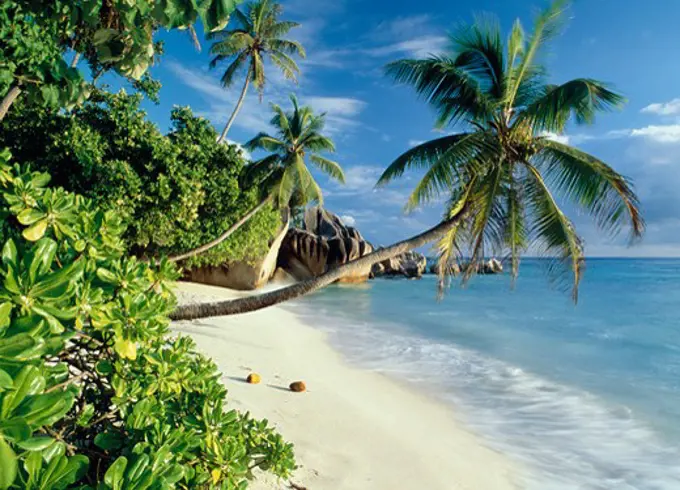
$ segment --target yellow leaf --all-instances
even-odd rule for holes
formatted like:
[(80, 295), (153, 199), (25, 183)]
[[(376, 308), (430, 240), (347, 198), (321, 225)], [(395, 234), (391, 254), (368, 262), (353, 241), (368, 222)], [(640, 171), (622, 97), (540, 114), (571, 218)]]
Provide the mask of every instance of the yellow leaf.
[(47, 220), (41, 220), (36, 223), (23, 231), (22, 236), (23, 234), (24, 238), (30, 241), (36, 241), (40, 239), (44, 236), (48, 224)]
[(213, 484), (217, 484), (219, 481), (221, 477), (221, 470), (219, 469), (213, 469), (211, 472), (213, 483)]
[(121, 357), (126, 358), (132, 360), (136, 359), (137, 353), (137, 348), (136, 343), (129, 340), (122, 339), (118, 339), (115, 343), (114, 347), (116, 351)]

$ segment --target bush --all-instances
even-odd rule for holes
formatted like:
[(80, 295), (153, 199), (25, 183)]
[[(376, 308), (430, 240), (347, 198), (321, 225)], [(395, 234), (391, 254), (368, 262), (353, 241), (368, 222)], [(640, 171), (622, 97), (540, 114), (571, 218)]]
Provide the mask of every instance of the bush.
[[(141, 257), (179, 254), (197, 247), (215, 238), (257, 204), (260, 198), (257, 189), (243, 189), (238, 180), (246, 163), (235, 146), (217, 144), (215, 130), (207, 120), (194, 116), (188, 108), (175, 108), (171, 115), (172, 126), (169, 135), (163, 135), (139, 107), (141, 96), (120, 92), (114, 95), (97, 90), (86, 103), (71, 113), (50, 112), (33, 105), (16, 104), (3, 123), (0, 133), (0, 147), (9, 146), (16, 162), (33, 164), (35, 169), (49, 172), (57, 185), (92, 199), (100, 208), (115, 210), (130, 223), (123, 236), (126, 251)], [(218, 265), (233, 260), (251, 260), (263, 256), (280, 223), (279, 215), (270, 207), (260, 212), (235, 234), (216, 248), (188, 262), (188, 266), (204, 264)]]
[(9, 151), (0, 153), (0, 188), (2, 195), (0, 318), (0, 489), (172, 489), (245, 488), (252, 469), (259, 466), (285, 478), (294, 467), (292, 448), (264, 422), (227, 408), (226, 392), (214, 363), (196, 352), (192, 340), (184, 336), (169, 337), (168, 316), (177, 301), (169, 288), (178, 271), (165, 261), (152, 265), (124, 256), (126, 231), (118, 212), (101, 210), (93, 201), (59, 188), (46, 188), (50, 175), (8, 165)]

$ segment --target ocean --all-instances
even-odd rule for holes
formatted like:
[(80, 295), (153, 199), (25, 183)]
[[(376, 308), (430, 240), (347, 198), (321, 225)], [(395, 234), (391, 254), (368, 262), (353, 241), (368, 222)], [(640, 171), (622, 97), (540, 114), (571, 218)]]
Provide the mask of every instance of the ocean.
[(359, 286), (334, 286), (291, 304), (288, 308), (329, 333), (330, 342), (352, 363), (405, 381), (451, 405), (456, 417), (487, 441), (488, 445), (510, 456), (523, 470), (519, 484), (529, 490), (598, 489), (680, 489), (680, 259), (589, 259), (581, 287), (578, 305), (574, 305), (568, 293), (551, 288), (541, 260), (524, 260), (516, 287), (512, 290), (509, 275), (475, 277), (465, 289), (454, 284), (440, 303), (436, 299), (436, 277), (426, 276), (420, 280), (378, 279)]

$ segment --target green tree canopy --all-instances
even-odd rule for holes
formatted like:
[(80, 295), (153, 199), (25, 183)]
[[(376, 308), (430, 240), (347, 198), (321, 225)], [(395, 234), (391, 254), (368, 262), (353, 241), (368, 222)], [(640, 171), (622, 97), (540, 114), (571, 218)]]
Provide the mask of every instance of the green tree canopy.
[(559, 204), (562, 197), (593, 216), (601, 229), (614, 233), (629, 224), (633, 239), (643, 234), (644, 224), (638, 208), (638, 199), (629, 181), (604, 162), (578, 149), (551, 139), (549, 133), (561, 134), (570, 120), (578, 124), (592, 123), (598, 112), (620, 107), (625, 99), (600, 81), (586, 78), (575, 79), (559, 85), (550, 84), (541, 59), (547, 45), (560, 31), (567, 2), (558, 0), (537, 17), (533, 32), (527, 35), (518, 20), (505, 41), (496, 20), (485, 16), (451, 35), (451, 49), (445, 54), (422, 59), (405, 59), (387, 65), (387, 74), (399, 82), (411, 85), (438, 112), (437, 127), (465, 127), (464, 132), (442, 137), (413, 148), (394, 161), (379, 179), (381, 186), (400, 176), (408, 169), (423, 169), (425, 174), (412, 193), (407, 207), (411, 209), (444, 194), (450, 199), (446, 215), (453, 216), (467, 203), (471, 210), (466, 219), (453, 229), (439, 243), (441, 270), (446, 272), (450, 259), (467, 252), (472, 259), (465, 278), (475, 270), (476, 261), (488, 254), (510, 254), (514, 276), (518, 274), (519, 256), (531, 244), (553, 260), (550, 271), (571, 274), (575, 299), (584, 261), (583, 242)]
[[(47, 112), (36, 106), (20, 102), (0, 127), (0, 146), (8, 146), (19, 163), (31, 163), (34, 168), (51, 172), (55, 184), (93, 199), (103, 210), (114, 209), (128, 223), (124, 242), (129, 252), (139, 256), (173, 255), (192, 249), (211, 239), (235, 222), (262, 199), (257, 188), (243, 188), (238, 181), (246, 163), (235, 146), (216, 144), (216, 132), (207, 120), (193, 116), (188, 108), (176, 107), (171, 114), (172, 127), (169, 135), (163, 135), (139, 107), (141, 96), (123, 93), (111, 94), (97, 90), (88, 101), (70, 113)], [(206, 253), (193, 258), (189, 266), (207, 263), (218, 265), (230, 261), (255, 259), (264, 254), (280, 223), (278, 213), (269, 205), (228, 240)]]
[(161, 0), (153, 2), (145, 0), (5, 0), (0, 6), (0, 97), (4, 98), (0, 108), (0, 120), (4, 117), (13, 100), (23, 91), (30, 100), (52, 108), (67, 107), (82, 101), (88, 94), (88, 87), (77, 68), (69, 67), (63, 56), (68, 52), (82, 54), (92, 68), (98, 71), (111, 69), (133, 80), (139, 80), (153, 61), (157, 50), (152, 38), (158, 28), (189, 28), (200, 19), (207, 32), (224, 28), (239, 0)]

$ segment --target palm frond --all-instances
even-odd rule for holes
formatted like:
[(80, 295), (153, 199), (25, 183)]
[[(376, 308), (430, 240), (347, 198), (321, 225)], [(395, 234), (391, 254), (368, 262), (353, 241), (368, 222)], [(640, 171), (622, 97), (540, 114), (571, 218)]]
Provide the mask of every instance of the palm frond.
[(338, 163), (325, 158), (318, 155), (310, 155), (310, 160), (323, 172), (341, 183), (345, 184), (345, 178), (344, 173), (341, 167)]
[(241, 26), (242, 30), (248, 32), (252, 32), (254, 29), (253, 25), (249, 16), (244, 14), (241, 9), (237, 9), (231, 14), (237, 23)]
[(283, 173), (275, 189), (275, 194), (274, 194), (280, 208), (284, 208), (287, 207), (293, 194), (298, 187), (298, 173), (293, 161), (289, 159), (283, 162)]
[(525, 33), (519, 18), (514, 23), (507, 44), (508, 58), (507, 62), (508, 72), (512, 72), (517, 61), (523, 56), (525, 49)]
[[(519, 274), (519, 263), (521, 253), (526, 249), (528, 242), (528, 231), (526, 225), (526, 221), (524, 197), (522, 193), (523, 189), (519, 182), (525, 180), (511, 175), (507, 187), (504, 198), (506, 211), (505, 215), (504, 240), (509, 250), (513, 283), (513, 286)], [(515, 173), (520, 172), (516, 170)]]
[(439, 119), (440, 123), (448, 122), (452, 124), (466, 118), (477, 119), (484, 119), (492, 114), (492, 104), (481, 90), (477, 81), (462, 69), (456, 66), (455, 60), (445, 57), (433, 57), (423, 60), (404, 59), (388, 64), (385, 69), (386, 74), (397, 82), (413, 86), (418, 94), (439, 111)]
[(471, 133), (450, 145), (432, 164), (410, 195), (405, 208), (406, 212), (414, 210), (422, 204), (431, 201), (443, 192), (456, 188), (478, 169), (488, 162), (497, 160), (499, 155), (493, 151), (492, 146), (485, 144), (483, 133)]
[(335, 146), (333, 142), (330, 138), (323, 136), (316, 132), (314, 132), (306, 136), (301, 140), (301, 144), (308, 150), (314, 152), (335, 152)]
[[(237, 72), (243, 68), (247, 60), (248, 56), (247, 52), (243, 52), (233, 60), (225, 70), (220, 80), (223, 87), (227, 88), (232, 86), (235, 80), (235, 76)], [(217, 63), (217, 57), (213, 60)], [(211, 61), (211, 67), (214, 66)]]
[(585, 261), (582, 241), (576, 232), (572, 222), (566, 217), (555, 201), (539, 171), (533, 165), (527, 165), (529, 172), (526, 185), (533, 223), (530, 229), (531, 240), (539, 245), (542, 253), (550, 258), (549, 271), (553, 279), (558, 280), (566, 275), (572, 276), (572, 296), (575, 302), (578, 300), (578, 289), (582, 274)]
[(478, 178), (478, 183), (469, 199), (475, 212), (469, 220), (469, 230), (471, 241), (471, 259), (466, 269), (463, 273), (463, 283), (467, 282), (476, 272), (479, 261), (483, 259), (487, 251), (497, 251), (502, 248), (504, 240), (503, 230), (504, 232), (505, 213), (502, 207), (502, 185), (508, 167), (502, 161), (494, 164), (487, 174)]
[(297, 189), (301, 194), (305, 203), (316, 201), (320, 207), (323, 205), (323, 198), (322, 191), (304, 163), (302, 158), (298, 157), (295, 161), (295, 166), (297, 173), (299, 187)]
[(282, 53), (270, 53), (269, 57), (276, 66), (280, 69), (283, 74), (285, 78), (295, 83), (298, 83), (297, 76), (299, 73), (299, 69), (296, 63), (288, 56)]
[(306, 58), (306, 53), (304, 48), (301, 43), (296, 41), (280, 39), (269, 39), (268, 43), (272, 51), (276, 51), (290, 55), (297, 55), (302, 58)]
[(642, 236), (645, 226), (639, 207), (639, 200), (630, 182), (607, 164), (589, 154), (575, 148), (545, 138), (540, 140), (542, 149), (535, 158), (537, 168), (544, 174), (560, 193), (569, 198), (594, 217), (600, 228), (612, 234), (616, 234), (626, 225), (630, 226), (632, 240)]
[[(447, 278), (450, 274), (453, 266), (461, 262), (462, 256), (462, 242), (460, 230), (464, 225), (464, 221), (459, 221), (449, 232), (438, 241), (436, 245), (438, 268), (438, 297), (442, 298), (447, 282)], [(458, 214), (469, 201), (477, 182), (477, 176), (473, 176), (464, 186), (454, 189), (452, 197), (449, 202), (443, 218), (450, 219)]]
[(277, 38), (282, 36), (288, 34), (290, 30), (300, 26), (300, 24), (296, 22), (284, 21), (280, 21), (272, 24), (268, 26), (265, 32), (265, 38)]
[(272, 152), (279, 151), (285, 151), (286, 147), (286, 143), (263, 132), (261, 132), (243, 145), (247, 150), (252, 151), (260, 149)]
[(241, 177), (241, 182), (244, 187), (249, 188), (260, 183), (267, 181), (277, 167), (280, 162), (280, 156), (277, 154), (273, 154), (261, 159), (250, 163), (244, 167)]
[(508, 78), (509, 82), (508, 87), (508, 92), (506, 98), (506, 108), (511, 109), (516, 106), (515, 100), (522, 84), (523, 84), (527, 75), (533, 72), (537, 57), (543, 47), (560, 33), (563, 26), (564, 13), (569, 4), (569, 0), (553, 0), (551, 4), (547, 9), (540, 13), (534, 24), (534, 29), (527, 44), (526, 48), (519, 64), (515, 69), (510, 70)]
[(488, 16), (476, 16), (475, 21), (472, 25), (461, 29), (451, 35), (453, 48), (457, 55), (455, 59), (455, 66), (473, 76), (479, 84), (483, 92), (498, 100), (503, 98), (505, 91), (505, 62), (500, 27), (497, 18)]
[(383, 186), (395, 179), (402, 176), (407, 169), (421, 169), (431, 167), (435, 162), (439, 161), (446, 152), (460, 142), (470, 138), (472, 133), (460, 133), (435, 139), (412, 148), (393, 161), (383, 173), (375, 186)]
[(620, 108), (625, 101), (623, 96), (611, 90), (604, 83), (591, 79), (576, 79), (558, 86), (550, 85), (545, 87), (545, 93), (525, 108), (520, 118), (529, 121), (536, 131), (548, 131), (561, 133), (569, 119), (573, 116), (577, 124), (589, 124), (593, 122), (597, 113)]

